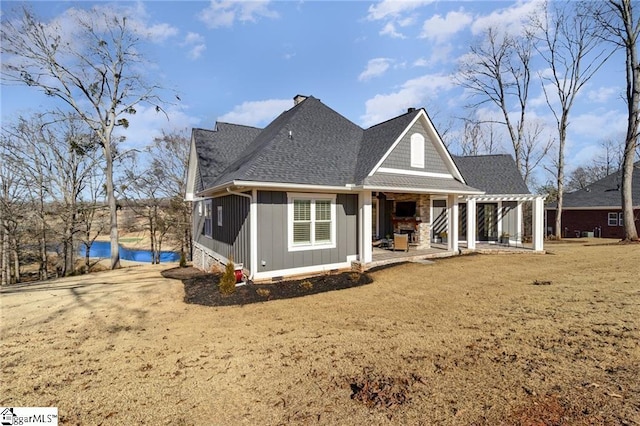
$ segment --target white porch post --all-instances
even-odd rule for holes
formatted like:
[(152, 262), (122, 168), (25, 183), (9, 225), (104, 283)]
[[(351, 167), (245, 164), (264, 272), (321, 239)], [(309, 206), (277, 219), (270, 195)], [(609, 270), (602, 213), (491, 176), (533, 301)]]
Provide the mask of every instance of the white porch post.
[(253, 188), (250, 204), (249, 219), (250, 217), (250, 263), (249, 267), (250, 271), (250, 280), (258, 271), (258, 213), (257, 190)]
[(534, 198), (532, 212), (533, 210), (533, 225), (532, 229), (533, 237), (533, 249), (536, 251), (542, 251), (543, 249), (544, 234), (543, 213), (544, 206), (543, 205), (543, 196), (538, 196)]
[(448, 250), (450, 251), (457, 252), (459, 247), (458, 228), (458, 219), (459, 215), (458, 204), (458, 199), (457, 195), (453, 194), (448, 196), (447, 207), (449, 211), (447, 229), (448, 227)]
[(372, 195), (371, 191), (363, 191), (358, 193), (359, 211), (359, 227), (360, 231), (359, 252), (359, 261), (364, 264), (372, 262)]
[(476, 200), (473, 198), (468, 198), (467, 201), (467, 248), (471, 250), (475, 250), (476, 246), (477, 223), (476, 222)]
[(522, 201), (518, 201), (517, 203), (516, 212), (516, 235), (514, 236), (514, 240), (516, 244), (521, 243), (522, 241), (523, 236), (522, 219)]

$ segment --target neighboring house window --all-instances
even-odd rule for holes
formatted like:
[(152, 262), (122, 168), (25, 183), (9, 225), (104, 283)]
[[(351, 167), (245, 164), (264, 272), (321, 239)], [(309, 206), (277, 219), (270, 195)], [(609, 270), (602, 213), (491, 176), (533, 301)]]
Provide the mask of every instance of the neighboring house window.
[(290, 193), (288, 196), (288, 205), (289, 251), (329, 248), (335, 247), (335, 227), (336, 223), (335, 212), (335, 195)]
[(203, 235), (207, 236), (212, 237), (212, 200), (204, 200), (204, 218)]
[(222, 206), (217, 206), (217, 223), (218, 227), (222, 227), (223, 222), (222, 219)]
[(618, 224), (618, 213), (614, 212), (610, 212), (609, 214), (608, 212), (608, 225), (611, 226), (617, 226)]
[(624, 226), (624, 219), (623, 212), (619, 212), (618, 215), (618, 226)]
[(411, 137), (411, 167), (424, 168), (424, 161), (425, 141), (424, 137), (418, 133), (414, 133)]

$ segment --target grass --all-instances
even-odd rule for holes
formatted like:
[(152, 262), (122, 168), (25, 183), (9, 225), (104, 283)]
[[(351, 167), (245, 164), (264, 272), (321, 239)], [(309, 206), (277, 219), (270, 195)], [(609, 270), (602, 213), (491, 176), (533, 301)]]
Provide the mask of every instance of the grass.
[(181, 281), (162, 279), (153, 265), (62, 280), (45, 288), (31, 287), (1, 293), (2, 380), (0, 406), (57, 406), (65, 424), (166, 423), (168, 418), (177, 424), (286, 424), (597, 425), (632, 425), (640, 423), (640, 291), (640, 245), (593, 245), (556, 243), (547, 247), (553, 255), (478, 255), (439, 260), (429, 265), (409, 263), (371, 273), (373, 284), (337, 291), (243, 306), (209, 307), (183, 304), (184, 290)]

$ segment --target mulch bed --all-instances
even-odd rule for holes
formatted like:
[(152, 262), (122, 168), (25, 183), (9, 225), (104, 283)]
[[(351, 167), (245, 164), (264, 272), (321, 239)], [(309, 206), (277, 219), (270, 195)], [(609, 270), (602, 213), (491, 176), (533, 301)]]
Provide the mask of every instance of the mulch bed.
[(298, 280), (290, 280), (267, 284), (254, 284), (250, 282), (245, 285), (236, 287), (236, 291), (230, 295), (223, 295), (218, 291), (218, 286), (222, 273), (207, 273), (192, 267), (185, 268), (174, 268), (163, 271), (162, 275), (166, 278), (178, 279), (182, 280), (185, 290), (185, 303), (209, 306), (222, 306), (243, 305), (268, 301), (300, 297), (329, 291), (338, 290), (362, 286), (374, 282), (367, 273), (349, 272), (322, 275)]

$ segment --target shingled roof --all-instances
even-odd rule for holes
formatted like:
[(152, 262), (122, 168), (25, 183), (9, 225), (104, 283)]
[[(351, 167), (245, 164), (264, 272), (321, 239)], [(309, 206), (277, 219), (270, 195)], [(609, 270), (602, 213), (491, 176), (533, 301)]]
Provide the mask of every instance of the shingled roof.
[[(589, 185), (583, 189), (569, 193), (564, 194), (563, 203), (563, 208), (610, 207), (618, 207), (622, 205), (620, 187), (622, 176), (622, 171), (617, 171)], [(640, 206), (640, 161), (634, 164), (632, 191), (632, 197), (634, 206)], [(555, 209), (555, 203), (549, 206)]]
[(221, 185), (235, 180), (336, 186), (342, 186), (353, 183), (354, 171), (363, 130), (358, 126), (328, 107), (313, 97), (309, 97), (278, 117), (257, 136), (215, 180), (211, 186)]
[(219, 122), (216, 126), (216, 130), (209, 130), (196, 128), (192, 130), (192, 135), (198, 155), (198, 161), (200, 182), (197, 182), (196, 186), (202, 189), (211, 187), (217, 178), (231, 163), (235, 161), (238, 157), (262, 130), (254, 127)]
[(482, 190), (489, 194), (531, 194), (518, 170), (514, 160), (510, 155), (504, 154), (498, 154), (496, 155), (460, 156), (452, 156), (453, 159), (468, 185)]
[(386, 187), (397, 185), (401, 187), (410, 186), (415, 189), (451, 191), (458, 192), (483, 190), (491, 194), (530, 194), (519, 174), (512, 158), (507, 155), (499, 155), (468, 157), (453, 157), (466, 183), (442, 179), (418, 179), (414, 177), (386, 175), (368, 177), (369, 173), (422, 110), (416, 109), (364, 130), (315, 98), (311, 96), (281, 114), (264, 129), (225, 123), (218, 123), (215, 131), (194, 129), (193, 134), (196, 147), (201, 185), (196, 184), (196, 192), (205, 189), (222, 187), (235, 181), (322, 185), (329, 186), (362, 185)]

